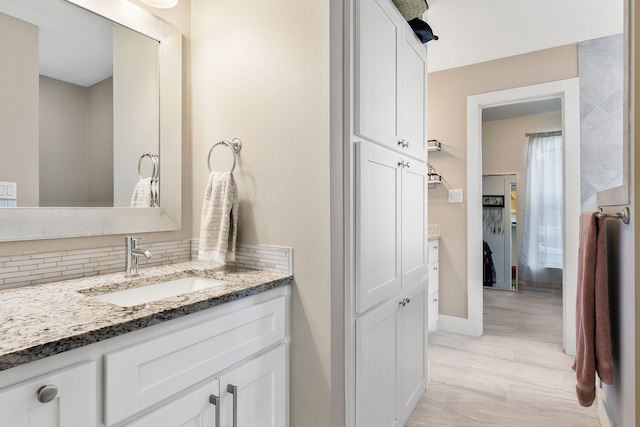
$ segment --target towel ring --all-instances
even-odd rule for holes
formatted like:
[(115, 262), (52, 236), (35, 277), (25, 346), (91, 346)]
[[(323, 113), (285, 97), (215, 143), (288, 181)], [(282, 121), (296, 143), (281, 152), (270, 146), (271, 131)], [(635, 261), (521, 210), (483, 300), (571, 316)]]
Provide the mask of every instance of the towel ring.
[(210, 163), (211, 156), (213, 151), (215, 147), (222, 144), (226, 146), (233, 151), (233, 164), (230, 172), (234, 171), (236, 164), (236, 154), (240, 151), (242, 146), (242, 142), (237, 138), (233, 138), (231, 142), (224, 140), (218, 142), (211, 147), (209, 151), (207, 161), (210, 174), (212, 170)]
[(149, 152), (143, 154), (140, 158), (138, 162), (138, 173), (139, 179), (143, 179), (141, 175), (141, 165), (142, 161), (145, 157), (149, 157), (152, 160), (153, 164), (152, 177), (151, 175), (152, 180), (157, 179), (158, 175), (158, 156)]

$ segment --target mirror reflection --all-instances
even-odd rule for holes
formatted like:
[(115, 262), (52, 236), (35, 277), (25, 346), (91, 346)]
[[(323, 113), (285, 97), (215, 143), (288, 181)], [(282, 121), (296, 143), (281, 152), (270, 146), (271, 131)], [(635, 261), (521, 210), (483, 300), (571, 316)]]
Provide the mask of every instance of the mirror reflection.
[[(142, 179), (152, 180), (154, 167), (159, 168), (159, 42), (62, 0), (0, 0), (0, 54), (4, 60), (0, 72), (0, 143), (3, 149), (0, 158), (0, 187), (8, 189), (0, 197), (12, 201), (4, 206), (31, 207), (118, 207), (145, 206), (145, 203), (131, 204)], [(150, 157), (142, 158), (147, 153), (157, 157), (154, 163)]]
[(517, 203), (517, 174), (505, 174), (503, 175), (483, 175), (482, 187), (483, 219), (483, 283), (485, 287), (508, 290), (517, 290), (518, 286), (516, 272), (518, 259), (517, 252)]

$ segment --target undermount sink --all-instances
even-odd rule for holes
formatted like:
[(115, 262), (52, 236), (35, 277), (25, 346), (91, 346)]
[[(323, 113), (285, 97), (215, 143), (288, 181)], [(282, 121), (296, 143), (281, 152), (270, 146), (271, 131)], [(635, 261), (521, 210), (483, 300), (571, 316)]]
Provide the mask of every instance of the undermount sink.
[(188, 277), (177, 279), (120, 291), (113, 292), (95, 296), (92, 298), (102, 301), (110, 303), (123, 307), (129, 307), (163, 299), (209, 288), (224, 283), (224, 281), (215, 279), (199, 277)]

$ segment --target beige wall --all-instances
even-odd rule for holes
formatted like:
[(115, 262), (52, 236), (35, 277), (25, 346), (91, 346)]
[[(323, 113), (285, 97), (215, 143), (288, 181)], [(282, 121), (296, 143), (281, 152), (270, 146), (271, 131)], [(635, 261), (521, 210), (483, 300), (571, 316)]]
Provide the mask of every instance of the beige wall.
[(448, 189), (459, 188), (466, 189), (466, 121), (466, 96), (577, 77), (577, 48), (575, 44), (454, 69), (429, 74), (429, 139), (437, 139), (443, 143), (443, 151), (430, 154), (429, 161), (444, 178), (444, 183), (429, 191), (429, 222), (441, 225), (440, 266), (440, 314), (467, 319), (467, 259), (466, 202), (461, 204), (447, 204)]
[(86, 135), (86, 88), (40, 75), (40, 206), (74, 207), (87, 205), (88, 197), (88, 173)]
[[(206, 160), (209, 149), (218, 140), (239, 137), (244, 143), (234, 175), (238, 183), (240, 200), (238, 241), (248, 244), (266, 244), (290, 246), (294, 248), (295, 285), (292, 290), (291, 342), (291, 426), (325, 427), (330, 425), (331, 375), (330, 353), (331, 347), (329, 188), (330, 158), (329, 3), (315, 0), (255, 2), (249, 7), (243, 2), (192, 0), (193, 108), (193, 235), (198, 238), (202, 198), (208, 175)], [(224, 147), (216, 147), (212, 163), (215, 170), (229, 170), (230, 162)]]
[(483, 122), (482, 133), (482, 149), (483, 175), (502, 174), (517, 174), (516, 221), (517, 225), (516, 230), (517, 237), (514, 243), (515, 258), (511, 260), (513, 265), (517, 265), (520, 246), (522, 241), (522, 231), (525, 195), (527, 176), (527, 155), (528, 139), (524, 133), (546, 132), (562, 129), (562, 117), (561, 113), (557, 113)]
[[(0, 39), (0, 56), (3, 64), (0, 68), (0, 93), (2, 97), (0, 104), (0, 140), (4, 148), (0, 158), (0, 181), (17, 182), (18, 206), (38, 206), (39, 191), (38, 150), (38, 29), (33, 25), (0, 13), (0, 26), (3, 35)], [(31, 159), (34, 161), (24, 162), (18, 159)]]
[(113, 206), (113, 119), (113, 78), (108, 78), (89, 87), (87, 91), (87, 117), (88, 173), (88, 206), (94, 207), (103, 206)]

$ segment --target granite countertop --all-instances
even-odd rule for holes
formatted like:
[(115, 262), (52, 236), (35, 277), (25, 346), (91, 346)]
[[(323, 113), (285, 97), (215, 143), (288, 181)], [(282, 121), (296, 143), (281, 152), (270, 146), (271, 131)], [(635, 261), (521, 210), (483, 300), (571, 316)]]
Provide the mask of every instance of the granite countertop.
[[(292, 275), (237, 268), (210, 269), (202, 263), (188, 262), (140, 270), (140, 277), (126, 278), (123, 273), (118, 273), (50, 283), (0, 291), (0, 371), (120, 335), (274, 288), (292, 284)], [(210, 288), (135, 306), (125, 308), (95, 299), (90, 296), (191, 276), (206, 277), (226, 281)]]
[(427, 234), (428, 240), (438, 240), (440, 237), (440, 225), (438, 224), (428, 224), (428, 229)]

